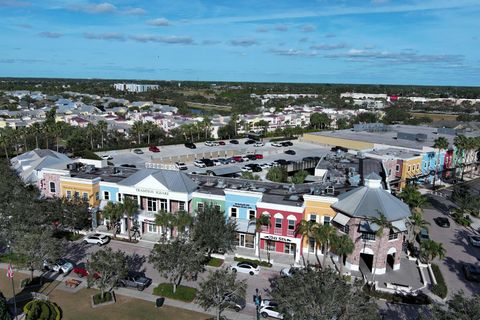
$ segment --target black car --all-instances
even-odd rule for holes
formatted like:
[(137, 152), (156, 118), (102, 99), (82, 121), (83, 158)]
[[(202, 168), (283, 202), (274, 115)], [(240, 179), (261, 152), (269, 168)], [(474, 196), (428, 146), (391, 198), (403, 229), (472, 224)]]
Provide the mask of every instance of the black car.
[(435, 223), (439, 226), (444, 228), (448, 228), (450, 227), (450, 223), (448, 218), (444, 217), (438, 217), (434, 218)]
[(235, 296), (228, 294), (225, 295), (225, 300), (228, 304), (227, 307), (232, 309), (238, 312), (244, 309), (246, 305), (246, 300), (240, 297)]
[(290, 141), (286, 141), (281, 143), (283, 147), (292, 146), (293, 146), (293, 143)]
[(463, 271), (466, 279), (470, 281), (480, 282), (480, 267), (472, 264), (464, 264), (463, 267)]
[(314, 161), (314, 157), (306, 157), (302, 158), (303, 163), (304, 162), (307, 162)]
[(130, 164), (121, 164), (120, 167), (135, 168), (136, 168), (136, 165)]
[(137, 290), (142, 291), (146, 288), (152, 283), (152, 279), (148, 278), (144, 276), (140, 275), (129, 274), (128, 276), (118, 281), (118, 286), (125, 287), (130, 287), (137, 288)]
[(185, 144), (185, 148), (186, 147), (190, 149), (196, 149), (196, 145), (194, 143), (190, 142), (186, 142)]
[(288, 163), (289, 162), (284, 159), (277, 159), (279, 160), (275, 160), (274, 162), (279, 164), (280, 165), (287, 165)]
[(249, 154), (245, 156), (250, 160), (253, 161), (257, 160), (257, 157), (253, 154)]
[(205, 165), (206, 167), (210, 167), (214, 166), (214, 164), (213, 160), (204, 158), (199, 161), (202, 161)]
[(290, 150), (287, 150), (283, 153), (290, 155), (294, 155), (297, 153), (293, 150), (289, 149)]
[(229, 141), (231, 145), (232, 144), (239, 144), (239, 141), (235, 139), (233, 139)]
[(255, 140), (249, 139), (250, 140), (246, 140), (245, 143), (247, 145), (254, 144), (257, 142)]
[(251, 168), (253, 172), (261, 172), (262, 170), (262, 168), (257, 164), (248, 164), (244, 166)]

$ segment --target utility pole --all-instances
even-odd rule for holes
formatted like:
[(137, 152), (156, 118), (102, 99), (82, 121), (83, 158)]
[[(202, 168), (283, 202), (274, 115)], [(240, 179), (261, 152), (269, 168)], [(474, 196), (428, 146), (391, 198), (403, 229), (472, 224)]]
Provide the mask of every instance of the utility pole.
[(259, 291), (257, 287), (255, 290), (255, 292), (256, 292), (254, 296), (254, 301), (256, 308), (256, 320), (260, 320), (260, 307), (262, 299), (260, 294), (259, 296)]

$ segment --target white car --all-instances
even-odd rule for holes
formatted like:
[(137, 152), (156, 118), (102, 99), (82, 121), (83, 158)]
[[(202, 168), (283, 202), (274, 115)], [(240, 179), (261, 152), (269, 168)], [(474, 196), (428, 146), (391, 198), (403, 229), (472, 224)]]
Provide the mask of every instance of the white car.
[(263, 169), (267, 169), (272, 167), (273, 166), (269, 163), (265, 163), (258, 165)]
[(283, 145), (281, 143), (277, 142), (273, 142), (272, 141), (271, 146), (276, 147), (282, 147)]
[(68, 273), (73, 270), (73, 264), (63, 259), (59, 259), (54, 263), (48, 260), (44, 260), (43, 265), (43, 269), (48, 271), (52, 271), (62, 273)]
[(86, 235), (88, 236), (84, 237), (83, 242), (86, 244), (96, 244), (100, 246), (105, 244), (109, 242), (110, 241), (110, 237), (109, 236), (96, 233), (97, 234)]
[(276, 307), (272, 306), (264, 306), (266, 307), (261, 307), (259, 312), (262, 317), (264, 318), (273, 317), (271, 318), (283, 319), (283, 315), (279, 312), (278, 312)]
[(241, 172), (253, 172), (252, 168), (251, 167), (247, 167), (245, 166), (241, 168)]
[(179, 170), (188, 170), (188, 169), (185, 163), (181, 162), (176, 162), (175, 165), (176, 169)]
[(301, 268), (291, 266), (293, 267), (289, 267), (281, 269), (280, 273), (281, 277), (292, 277), (293, 275), (301, 270)]
[(231, 265), (230, 269), (234, 272), (246, 273), (252, 275), (258, 275), (260, 271), (260, 269), (258, 265), (254, 263), (245, 261), (240, 261), (242, 262), (237, 262)]
[(114, 158), (110, 155), (106, 154), (104, 155), (103, 155), (100, 157), (104, 160), (111, 160)]
[(264, 145), (264, 143), (262, 142), (256, 142), (254, 145), (254, 147), (263, 147)]
[(214, 166), (219, 166), (223, 164), (219, 161), (221, 160), (215, 159), (211, 160), (213, 161)]
[(470, 235), (468, 238), (470, 243), (474, 246), (479, 247), (480, 247), (480, 236), (478, 236)]
[(204, 144), (206, 145), (204, 146), (214, 146), (214, 142), (210, 141), (206, 141)]
[(260, 307), (266, 307), (270, 306), (273, 307), (277, 307), (278, 305), (278, 303), (270, 299), (262, 299), (260, 305)]
[(242, 159), (245, 163), (246, 162), (250, 161), (250, 160), (247, 156), (243, 156)]
[(196, 167), (203, 168), (207, 167), (206, 166), (206, 165), (203, 161), (197, 160), (196, 159), (193, 163)]

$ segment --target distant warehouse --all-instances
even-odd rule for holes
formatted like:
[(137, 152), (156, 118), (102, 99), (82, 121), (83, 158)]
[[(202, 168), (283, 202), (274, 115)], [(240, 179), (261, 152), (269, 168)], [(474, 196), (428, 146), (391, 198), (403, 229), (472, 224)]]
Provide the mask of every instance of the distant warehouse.
[(114, 86), (115, 90), (119, 91), (138, 92), (136, 93), (143, 92), (144, 92), (152, 90), (157, 90), (159, 89), (159, 85), (145, 84), (123, 83), (115, 83)]

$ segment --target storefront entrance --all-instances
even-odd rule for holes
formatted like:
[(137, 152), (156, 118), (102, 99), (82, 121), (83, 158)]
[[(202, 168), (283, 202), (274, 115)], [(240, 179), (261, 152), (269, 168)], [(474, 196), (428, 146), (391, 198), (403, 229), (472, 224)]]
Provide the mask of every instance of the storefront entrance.
[(253, 234), (241, 233), (237, 233), (236, 236), (236, 246), (248, 248), (254, 248), (255, 242), (255, 237)]

